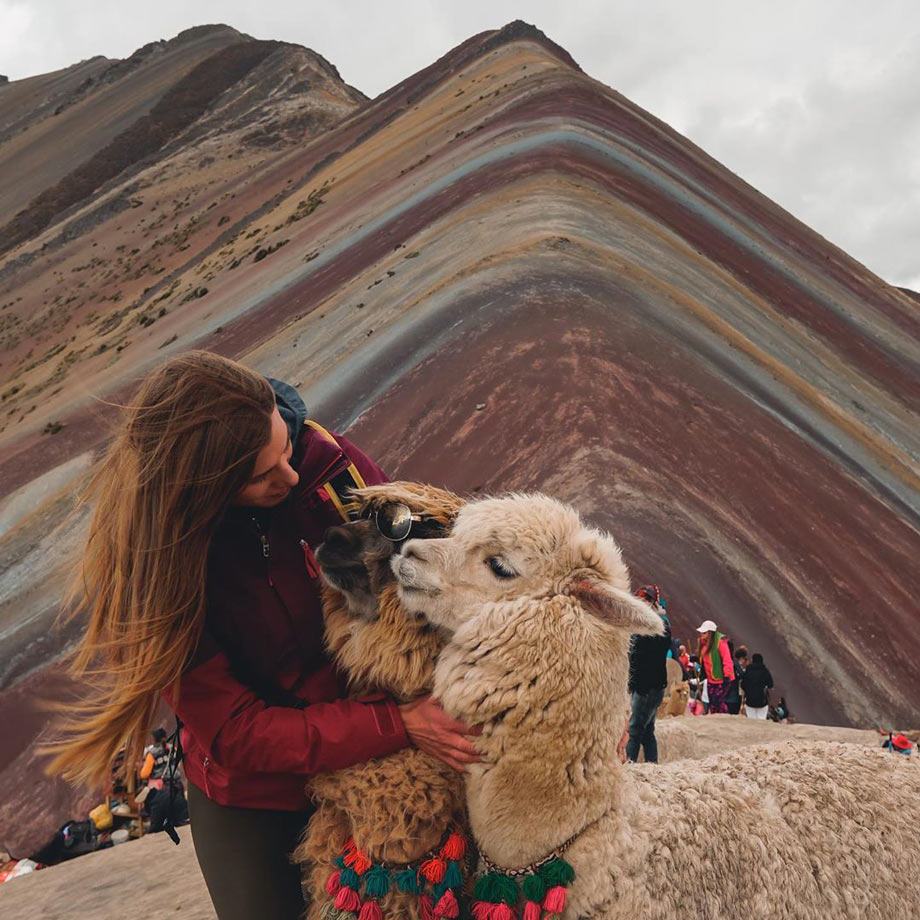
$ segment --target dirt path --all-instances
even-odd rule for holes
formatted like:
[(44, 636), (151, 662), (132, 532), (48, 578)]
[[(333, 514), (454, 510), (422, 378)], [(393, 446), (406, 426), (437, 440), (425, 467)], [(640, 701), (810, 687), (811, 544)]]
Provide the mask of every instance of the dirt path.
[(74, 917), (91, 917), (95, 920), (122, 920), (130, 916), (153, 920), (217, 920), (197, 864), (189, 827), (179, 829), (182, 845), (174, 846), (164, 834), (149, 835), (143, 839), (93, 853), (54, 867), (12, 880), (0, 886), (0, 915), (5, 920), (69, 920)]

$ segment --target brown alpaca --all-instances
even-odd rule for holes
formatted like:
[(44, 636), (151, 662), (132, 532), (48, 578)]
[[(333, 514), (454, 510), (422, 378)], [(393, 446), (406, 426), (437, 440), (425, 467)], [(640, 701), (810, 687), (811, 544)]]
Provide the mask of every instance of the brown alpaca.
[[(442, 762), (412, 747), (389, 756), (311, 778), (310, 789), (318, 806), (293, 857), (304, 866), (310, 900), (308, 920), (339, 916), (325, 885), (336, 868), (333, 862), (350, 838), (375, 863), (398, 869), (417, 863), (441, 845), (449, 828), (465, 826), (463, 778)], [(363, 519), (331, 530), (316, 556), (325, 576), (324, 609), (327, 648), (349, 680), (350, 692), (357, 697), (384, 691), (401, 703), (431, 691), (435, 661), (443, 640), (423, 618), (408, 615), (399, 600), (389, 560), (399, 547), (381, 536), (372, 519)], [(424, 519), (413, 527), (413, 536), (444, 536), (463, 501), (457, 496), (434, 487), (410, 483), (391, 483), (366, 488), (357, 493), (365, 515), (392, 501), (402, 502)], [(417, 896), (401, 892), (391, 884), (389, 893), (377, 900), (385, 918), (419, 918)]]

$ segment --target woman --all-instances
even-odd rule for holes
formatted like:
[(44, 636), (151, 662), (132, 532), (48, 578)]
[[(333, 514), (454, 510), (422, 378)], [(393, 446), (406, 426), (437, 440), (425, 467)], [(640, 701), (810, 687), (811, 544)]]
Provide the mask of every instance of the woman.
[(133, 763), (163, 695), (184, 724), (182, 735), (195, 851), (220, 920), (294, 920), (304, 912), (299, 875), (288, 856), (310, 814), (305, 777), (386, 755), (412, 743), (460, 770), (477, 758), (466, 727), (450, 718), (428, 697), (400, 705), (381, 696), (358, 701), (343, 698), (343, 683), (324, 654), (318, 572), (312, 554), (328, 527), (343, 520), (325, 485), (348, 469), (368, 484), (386, 481), (383, 472), (351, 443), (305, 424), (306, 408), (292, 387), (259, 376), (237, 363), (206, 352), (191, 352), (174, 359), (147, 376), (87, 490), (95, 506), (84, 555), (76, 606), (90, 621), (74, 666), (79, 676), (97, 678), (92, 696), (68, 723), (69, 737), (58, 745), (53, 768), (68, 776), (93, 782), (104, 779), (119, 748), (126, 743)]
[(699, 647), (699, 658), (704, 669), (709, 702), (708, 713), (725, 713), (729, 711), (726, 701), (734, 676), (733, 663), (727, 640), (718, 630), (716, 624), (711, 620), (705, 620), (697, 630), (700, 634)]

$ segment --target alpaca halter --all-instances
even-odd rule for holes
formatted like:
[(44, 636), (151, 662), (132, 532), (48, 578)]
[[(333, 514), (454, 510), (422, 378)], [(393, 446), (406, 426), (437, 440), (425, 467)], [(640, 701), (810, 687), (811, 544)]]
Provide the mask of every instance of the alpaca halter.
[(537, 873), (539, 869), (554, 859), (559, 858), (565, 853), (574, 842), (587, 828), (575, 833), (560, 846), (553, 850), (550, 854), (539, 860), (534, 862), (523, 868), (508, 869), (490, 860), (480, 847), (480, 856), (489, 873), (496, 873), (515, 878)]

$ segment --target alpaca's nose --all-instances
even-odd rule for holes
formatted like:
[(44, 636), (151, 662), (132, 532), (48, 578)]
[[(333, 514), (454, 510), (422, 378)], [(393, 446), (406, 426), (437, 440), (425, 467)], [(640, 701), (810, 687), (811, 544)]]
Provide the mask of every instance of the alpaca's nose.
[(402, 547), (401, 555), (409, 559), (424, 560), (424, 550), (425, 542), (421, 540), (411, 540)]

